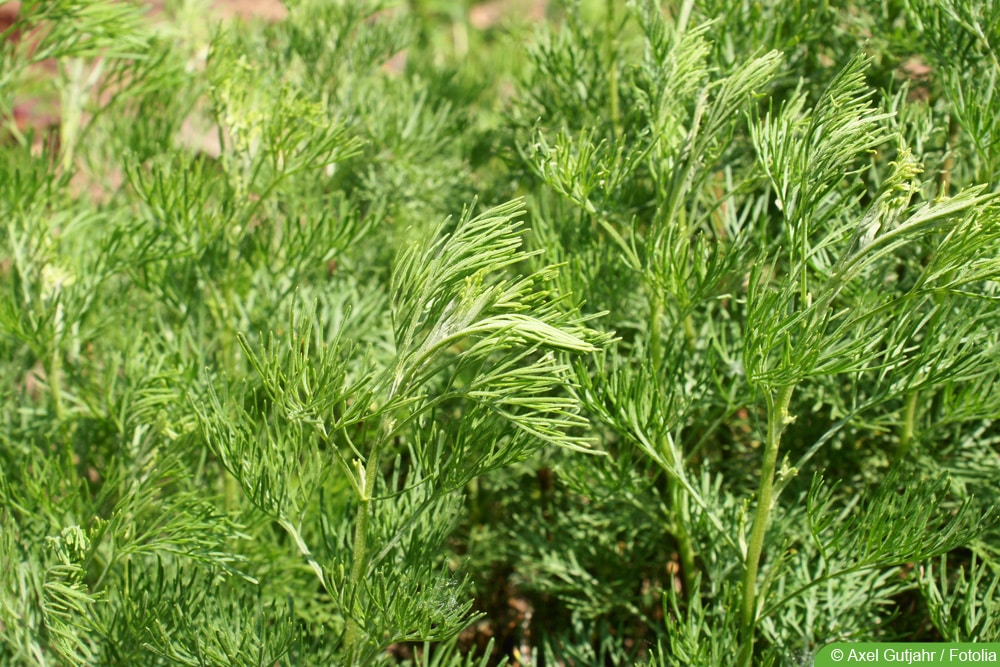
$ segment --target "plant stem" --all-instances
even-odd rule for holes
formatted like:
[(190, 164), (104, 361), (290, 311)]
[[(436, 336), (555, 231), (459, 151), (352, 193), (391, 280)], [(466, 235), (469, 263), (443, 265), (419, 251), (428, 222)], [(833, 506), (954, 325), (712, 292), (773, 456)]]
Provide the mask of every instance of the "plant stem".
[(417, 44), (424, 46), (429, 42), (430, 38), (429, 34), (431, 26), (429, 12), (425, 4), (424, 0), (409, 0), (409, 11), (418, 18), (417, 39)]
[(57, 430), (66, 440), (61, 447), (64, 469), (69, 475), (76, 467), (75, 451), (64, 419), (65, 413), (62, 384), (63, 374), (63, 354), (62, 349), (64, 337), (64, 313), (62, 301), (56, 303), (49, 363), (46, 371), (46, 375), (49, 387), (52, 409)]
[(678, 35), (683, 35), (686, 31), (687, 25), (690, 19), (691, 12), (694, 6), (694, 0), (684, 0), (676, 23)]
[(606, 53), (608, 68), (609, 99), (611, 119), (615, 138), (620, 139), (622, 131), (620, 113), (617, 68), (617, 52), (615, 46), (614, 24), (615, 20), (615, 7), (617, 0), (606, 0)]
[(329, 592), (324, 574), (320, 565), (306, 543), (297, 527), (285, 518), (279, 518), (278, 523), (294, 541), (300, 553), (306, 560), (310, 567), (317, 576), (323, 588)]
[(687, 345), (688, 351), (694, 353), (696, 348), (697, 336), (695, 329), (693, 317), (690, 315), (685, 316), (683, 322), (683, 328)]
[(744, 667), (749, 667), (752, 663), (757, 602), (756, 584), (762, 551), (773, 498), (773, 484), (782, 432), (791, 420), (787, 410), (794, 390), (794, 384), (778, 389), (776, 397), (771, 391), (766, 391), (768, 430), (761, 468), (757, 507), (752, 526), (746, 557), (743, 581), (740, 627), (741, 631), (741, 643), (738, 664)]
[(384, 415), (381, 420), (379, 438), (369, 454), (366, 465), (362, 468), (358, 462), (359, 472), (362, 477), (359, 486), (362, 492), (359, 498), (357, 521), (355, 526), (349, 589), (351, 600), (345, 631), (345, 645), (349, 661), (355, 662), (362, 644), (361, 629), (358, 622), (361, 615), (362, 601), (360, 593), (365, 576), (368, 563), (368, 535), (370, 520), (372, 499), (375, 489), (375, 482), (378, 476), (381, 445), (392, 429), (392, 419)]
[(661, 322), (663, 314), (663, 301), (656, 287), (650, 281), (648, 288), (651, 294), (650, 298), (649, 343), (649, 356), (652, 368), (655, 373), (660, 371), (662, 364)]
[(671, 477), (668, 481), (668, 486), (673, 505), (676, 509), (674, 530), (680, 562), (681, 572), (682, 591), (684, 598), (689, 600), (696, 593), (694, 584), (695, 580), (695, 554), (692, 541), (687, 527), (690, 518), (688, 497), (679, 482)]
[[(62, 424), (65, 412), (62, 397), (62, 362), (61, 351), (58, 337), (54, 344), (47, 373), (53, 411), (57, 424), (61, 426)], [(61, 305), (56, 307), (61, 308)]]
[(919, 398), (919, 391), (914, 391), (908, 395), (905, 405), (902, 424), (899, 437), (899, 443), (897, 453), (897, 461), (905, 458), (911, 449), (914, 430), (916, 408)]
[(360, 500), (354, 536), (354, 544), (350, 577), (351, 605), (346, 624), (345, 639), (347, 654), (352, 660), (357, 655), (361, 642), (359, 635), (358, 614), (360, 610), (360, 586), (365, 574), (365, 568), (367, 561), (367, 536), (371, 501), (370, 498)]
[[(687, 526), (689, 520), (688, 499), (683, 486), (674, 476), (667, 474), (667, 489), (674, 509), (672, 532), (677, 545), (681, 568), (681, 578), (684, 597), (688, 598), (694, 591), (695, 558), (693, 545)], [(654, 373), (659, 372), (663, 363), (661, 333), (663, 310), (663, 300), (656, 289), (650, 284), (649, 356)], [(670, 458), (678, 466), (683, 466), (683, 459), (670, 451)], [(673, 443), (666, 446), (673, 447)]]
[(960, 140), (959, 136), (960, 126), (957, 119), (954, 114), (949, 114), (949, 129), (944, 162), (941, 172), (938, 197), (941, 198), (949, 196), (954, 166), (954, 156), (957, 144)]

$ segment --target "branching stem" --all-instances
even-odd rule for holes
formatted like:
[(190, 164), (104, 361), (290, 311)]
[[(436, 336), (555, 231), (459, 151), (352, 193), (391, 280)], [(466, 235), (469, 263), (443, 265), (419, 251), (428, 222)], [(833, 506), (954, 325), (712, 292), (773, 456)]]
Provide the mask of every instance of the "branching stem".
[(786, 426), (791, 420), (788, 409), (794, 389), (794, 384), (778, 389), (777, 395), (770, 391), (766, 392), (768, 428), (767, 437), (761, 468), (757, 505), (746, 555), (742, 593), (740, 626), (741, 630), (741, 643), (738, 664), (744, 667), (748, 667), (752, 664), (757, 603), (757, 579), (762, 552), (773, 499), (773, 487), (781, 436)]

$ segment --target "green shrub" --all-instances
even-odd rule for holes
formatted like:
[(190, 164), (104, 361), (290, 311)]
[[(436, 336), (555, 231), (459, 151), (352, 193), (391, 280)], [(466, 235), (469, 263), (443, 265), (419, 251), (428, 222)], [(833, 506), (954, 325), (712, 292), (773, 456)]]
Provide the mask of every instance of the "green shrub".
[[(282, 21), (207, 23), (197, 2), (172, 2), (155, 18), (129, 2), (25, 1), (0, 50), (0, 282), (0, 396), (0, 663), (15, 665), (534, 664), (803, 665), (829, 641), (1000, 641), (1000, 533), (996, 519), (1000, 358), (997, 57), (1000, 11), (972, 1), (857, 3), (839, 10), (824, 2), (550, 3), (544, 23), (529, 25), (511, 3), (495, 24), (474, 28), (467, 3), (295, 0)], [(24, 108), (54, 108), (53, 127), (24, 125)]]

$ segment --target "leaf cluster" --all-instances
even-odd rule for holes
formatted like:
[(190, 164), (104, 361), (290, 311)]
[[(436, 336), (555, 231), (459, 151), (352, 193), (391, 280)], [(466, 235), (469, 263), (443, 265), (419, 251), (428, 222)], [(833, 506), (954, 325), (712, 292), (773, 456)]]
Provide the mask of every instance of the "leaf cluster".
[[(168, 3), (158, 18), (131, 2), (25, 1), (0, 39), (0, 376), (0, 548), (0, 662), (13, 665), (102, 664), (196, 665), (803, 664), (830, 640), (997, 640), (998, 522), (1000, 209), (997, 205), (997, 10), (972, 0), (859, 2), (844, 10), (824, 2), (551, 2), (535, 26), (523, 20), (543, 3), (493, 3), (294, 0), (278, 21), (205, 21), (201, 2)], [(34, 104), (55, 113), (34, 129), (23, 120)]]

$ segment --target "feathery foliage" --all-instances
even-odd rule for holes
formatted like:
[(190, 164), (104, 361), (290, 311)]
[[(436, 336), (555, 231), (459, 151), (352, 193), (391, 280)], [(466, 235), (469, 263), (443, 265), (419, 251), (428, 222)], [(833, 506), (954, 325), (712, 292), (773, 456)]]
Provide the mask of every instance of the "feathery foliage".
[(858, 2), (843, 10), (824, 2), (507, 1), (502, 3), (293, 0), (275, 20), (212, 19), (205, 1), (167, 2), (158, 16), (132, 1), (24, 0), (0, 38), (0, 384), (0, 663), (14, 665), (403, 665), (445, 667), (509, 664), (799, 665), (833, 640), (997, 641), (1000, 620), (999, 436), (1000, 373), (997, 49), (1000, 12), (973, 0)]

